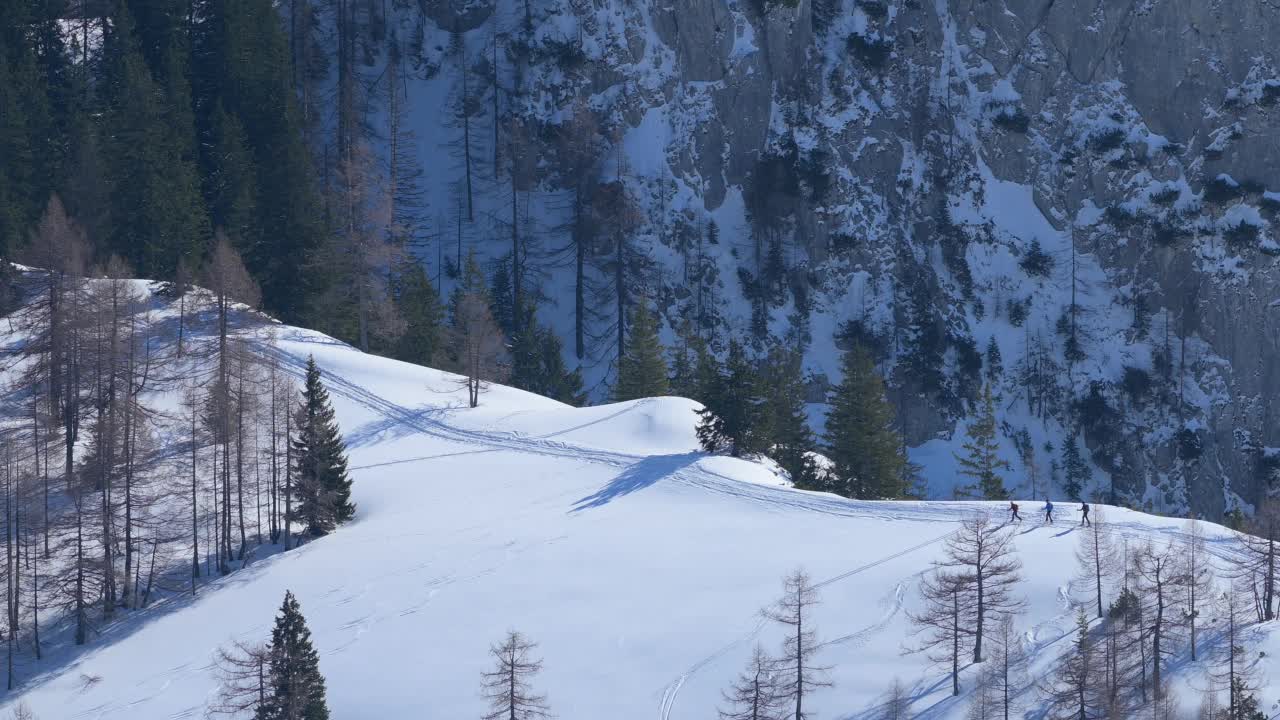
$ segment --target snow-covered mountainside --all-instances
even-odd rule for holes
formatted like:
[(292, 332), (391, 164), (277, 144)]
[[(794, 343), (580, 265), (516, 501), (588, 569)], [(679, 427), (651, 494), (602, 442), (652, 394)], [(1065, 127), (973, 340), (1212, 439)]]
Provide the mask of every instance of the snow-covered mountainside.
[[(1065, 449), (1074, 439), (1091, 461), (1093, 492), (1157, 511), (1248, 512), (1265, 494), (1280, 461), (1280, 436), (1272, 408), (1280, 398), (1280, 245), (1276, 225), (1280, 202), (1280, 59), (1271, 40), (1280, 34), (1280, 10), (1274, 3), (1173, 0), (1150, 2), (899, 0), (453, 0), (396, 11), (372, 35), (400, 39), (410, 120), (422, 161), (431, 239), (424, 258), (437, 271), (474, 249), (487, 261), (509, 260), (513, 245), (542, 297), (541, 317), (559, 329), (598, 400), (606, 398), (615, 360), (613, 304), (647, 298), (663, 312), (668, 343), (685, 320), (710, 337), (749, 336), (761, 351), (778, 342), (804, 347), (818, 422), (827, 385), (839, 380), (838, 350), (856, 339), (875, 350), (917, 460), (937, 475), (949, 474), (980, 386), (989, 376), (997, 387), (1005, 453), (1016, 467), (1008, 482), (1025, 492), (1029, 448), (1042, 477), (1060, 478)], [(386, 76), (387, 54), (375, 45), (362, 56), (372, 98)], [(575, 231), (592, 243), (582, 264), (574, 261)], [(634, 215), (617, 213), (617, 196), (631, 198)], [(606, 198), (580, 217), (581, 198)], [(946, 497), (954, 485), (942, 481), (932, 491)], [(374, 101), (371, 126), (385, 126)]]
[[(315, 332), (263, 322), (241, 333), (255, 357), (279, 359), (286, 373), (299, 377), (310, 355), (324, 374), (350, 454), (357, 517), (331, 535), (258, 560), (185, 596), (181, 527), (161, 552), (177, 568), (176, 578), (147, 609), (122, 613), (78, 650), (68, 646), (66, 628), (45, 629), (45, 659), (19, 659), (28, 682), (0, 706), (5, 714), (21, 700), (41, 719), (199, 718), (216, 692), (212, 655), (218, 645), (264, 640), (285, 590), (295, 592), (312, 631), (334, 718), (479, 718), (485, 707), (478, 688), (490, 645), (512, 628), (534, 640), (545, 665), (535, 682), (562, 720), (598, 718), (677, 720), (710, 717), (757, 640), (772, 652), (783, 640), (782, 630), (759, 614), (780, 596), (782, 576), (801, 566), (813, 577), (822, 602), (810, 619), (821, 643), (818, 663), (831, 666), (832, 688), (815, 691), (805, 707), (817, 718), (874, 718), (894, 678), (909, 690), (912, 717), (963, 718), (977, 670), (965, 663), (960, 698), (952, 698), (945, 671), (920, 655), (904, 655), (923, 577), (961, 521), (983, 512), (1003, 523), (1005, 506), (984, 503), (862, 502), (790, 489), (763, 465), (699, 453), (693, 431), (695, 403), (674, 397), (577, 409), (505, 387), (492, 386), (473, 410), (453, 375), (366, 355)], [(1062, 507), (1055, 525), (1042, 525), (1029, 501), (1014, 542), (1025, 571), (1013, 592), (1028, 602), (1016, 622), (1016, 642), (1032, 659), (1017, 695), (1028, 712), (1043, 707), (1039, 687), (1072, 643), (1077, 602), (1089, 606), (1091, 589), (1074, 581), (1079, 530), (1074, 508)], [(1186, 708), (1195, 708), (1222, 646), (1220, 614), (1206, 610), (1200, 621), (1201, 660), (1190, 662), (1184, 640), (1174, 640), (1165, 668)], [(1127, 554), (1150, 542), (1181, 554), (1187, 528), (1182, 521), (1105, 507), (1105, 526)], [(1259, 694), (1268, 709), (1278, 697), (1280, 640), (1260, 624), (1249, 629), (1249, 655), (1274, 684)], [(1240, 556), (1233, 532), (1205, 524), (1209, 555), (1224, 568)], [(180, 408), (183, 386), (156, 382), (143, 403), (157, 410)], [(206, 314), (186, 328), (191, 348), (209, 340), (213, 325)], [(177, 410), (156, 422), (159, 434), (186, 432)], [(153, 297), (153, 319), (173, 321), (174, 300)], [(1109, 600), (1117, 593), (1118, 574), (1105, 587)], [(173, 340), (158, 335), (157, 354)]]

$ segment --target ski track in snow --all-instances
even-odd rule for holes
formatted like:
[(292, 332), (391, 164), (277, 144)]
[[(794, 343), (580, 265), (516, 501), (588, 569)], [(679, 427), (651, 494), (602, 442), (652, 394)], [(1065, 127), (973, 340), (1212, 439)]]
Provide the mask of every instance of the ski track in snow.
[[(479, 446), (484, 449), (449, 454), (407, 458), (351, 468), (355, 470), (387, 465), (431, 460), (453, 455), (506, 451), (587, 462), (623, 469), (653, 456), (592, 448), (561, 441), (547, 440), (588, 425), (613, 419), (643, 407), (653, 401), (641, 401), (611, 415), (577, 427), (558, 431), (545, 436), (531, 436), (512, 431), (485, 431), (460, 429), (406, 408), (360, 386), (333, 372), (326, 372), (325, 380), (330, 392), (338, 394), (421, 434), (462, 445)], [(674, 471), (669, 477), (679, 482), (751, 502), (840, 516), (874, 517), (888, 520), (941, 521), (959, 521), (981, 511), (979, 507), (962, 504), (882, 502), (850, 500), (823, 493), (810, 493), (786, 488), (752, 484), (714, 472), (694, 463)], [(301, 378), (304, 364), (299, 356), (263, 346), (262, 351), (282, 353), (293, 373)]]
[[(767, 620), (762, 616), (751, 631), (740, 636), (711, 654), (703, 658), (686, 670), (663, 690), (659, 713), (660, 720), (668, 720), (680, 690), (687, 679), (734, 648), (755, 638), (763, 629)], [(822, 643), (823, 646), (853, 642), (864, 642), (872, 635), (885, 629), (902, 608), (905, 587), (903, 583), (898, 583), (892, 592), (891, 607), (879, 621), (852, 633)], [(831, 577), (814, 584), (814, 588), (822, 588), (847, 579), (873, 568), (940, 542), (952, 533), (948, 532), (932, 539)]]
[[(849, 644), (857, 647), (865, 643), (872, 636), (884, 630), (890, 623), (903, 609), (905, 592), (907, 588), (907, 582), (898, 582), (894, 587), (880, 602), (881, 606), (888, 606), (884, 614), (879, 620), (852, 633), (819, 643), (819, 648), (836, 645)], [(919, 576), (922, 572), (913, 577)]]
[[(423, 462), (445, 457), (496, 452), (514, 452), (598, 464), (622, 470), (655, 456), (600, 449), (552, 439), (635, 411), (653, 401), (641, 401), (602, 418), (537, 437), (514, 431), (490, 431), (456, 428), (439, 419), (446, 412), (425, 413), (406, 408), (332, 372), (325, 373), (329, 390), (377, 413), (407, 430), (474, 449), (421, 457), (410, 457), (351, 468), (355, 470), (406, 463)], [(677, 468), (661, 479), (751, 503), (829, 515), (901, 521), (958, 523), (980, 512), (995, 514), (981, 506), (962, 503), (928, 503), (860, 501), (741, 481), (702, 467), (696, 461)], [(758, 636), (768, 623), (761, 615), (751, 629), (693, 663), (660, 691), (658, 719), (670, 720), (681, 690), (689, 679), (736, 648)], [(888, 609), (877, 622), (843, 636), (826, 641), (822, 645), (862, 643), (886, 628), (901, 611), (909, 585), (899, 582), (884, 602)], [(1182, 524), (1154, 528), (1130, 521), (1106, 524), (1113, 538), (1144, 543), (1157, 536), (1169, 542), (1184, 541), (1189, 537)], [(944, 541), (954, 531), (950, 531), (815, 583), (815, 589), (829, 586)], [(1030, 629), (1031, 637), (1036, 652), (1058, 643), (1069, 634), (1059, 631), (1043, 637), (1043, 631), (1059, 625), (1065, 614), (1048, 618)], [(1222, 562), (1238, 562), (1241, 550), (1224, 538), (1206, 538), (1206, 551)], [(1055, 537), (1072, 540), (1080, 525), (1062, 522), (1030, 527), (1021, 534), (1043, 530), (1057, 533)], [(295, 375), (301, 376), (302, 360), (294, 354), (264, 346), (263, 351), (279, 353)], [(431, 600), (427, 597), (412, 603), (401, 612), (412, 613)], [(545, 498), (550, 501), (576, 494), (570, 491)], [(450, 585), (457, 577), (443, 581)]]

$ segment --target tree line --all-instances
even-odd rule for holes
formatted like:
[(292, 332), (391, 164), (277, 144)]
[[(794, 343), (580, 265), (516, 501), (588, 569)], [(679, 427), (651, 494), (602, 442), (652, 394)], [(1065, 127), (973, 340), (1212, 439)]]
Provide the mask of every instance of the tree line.
[[(91, 266), (83, 229), (68, 216), (55, 195), (27, 246), (31, 263), (48, 270), (22, 270), (13, 277), (13, 289), (24, 302), (11, 318), (6, 359), (11, 380), (0, 397), (6, 418), (0, 487), (5, 512), (8, 684), (14, 687), (23, 653), (38, 661), (43, 656), (42, 631), (64, 620), (79, 645), (118, 615), (145, 607), (160, 595), (197, 591), (202, 577), (225, 575), (267, 552), (290, 549), (305, 540), (326, 534), (354, 516), (344, 443), (318, 366), (309, 359), (300, 388), (270, 329), (244, 302), (255, 303), (259, 293), (229, 241), (221, 238), (198, 275), (206, 289), (176, 282), (145, 285), (132, 280), (127, 263), (116, 257)], [(159, 393), (179, 400), (171, 406), (154, 401)]]
[[(1274, 541), (1265, 536), (1239, 534), (1224, 554), (1227, 563), (1214, 562), (1202, 524), (1192, 519), (1169, 541), (1146, 540), (1133, 546), (1098, 513), (1092, 524), (1082, 528), (1076, 548), (1077, 568), (1071, 583), (1076, 613), (1073, 631), (1063, 635), (1065, 649), (1046, 673), (1032, 673), (1030, 653), (1018, 622), (1026, 603), (1016, 590), (1023, 579), (1012, 528), (980, 513), (968, 519), (945, 542), (942, 557), (933, 562), (920, 585), (921, 609), (909, 614), (915, 639), (904, 645), (904, 654), (922, 654), (946, 672), (953, 696), (961, 695), (963, 670), (970, 685), (966, 717), (970, 720), (1008, 720), (1036, 707), (1058, 720), (1154, 717), (1163, 720), (1265, 720), (1267, 716), (1260, 697), (1262, 652), (1249, 646), (1252, 627), (1274, 618)], [(814, 691), (831, 687), (828, 667), (814, 659), (824, 644), (818, 640), (811, 614), (820, 587), (799, 570), (786, 577), (782, 599), (763, 613), (784, 629), (784, 645), (776, 656), (756, 645), (744, 669), (724, 691), (719, 716), (725, 720), (800, 720), (810, 716), (804, 705)], [(1198, 689), (1200, 703), (1194, 715), (1185, 713), (1167, 675), (1174, 659), (1204, 668), (1207, 684)], [(907, 720), (913, 716), (914, 693), (896, 678), (867, 716), (887, 720)]]
[[(807, 408), (812, 378), (805, 376), (801, 352), (777, 348), (757, 354), (733, 337), (726, 342), (723, 361), (713, 349), (720, 339), (713, 333), (709, 342), (688, 322), (676, 330), (676, 345), (668, 350), (660, 341), (658, 316), (643, 302), (632, 309), (612, 399), (619, 401), (674, 394), (701, 401), (696, 433), (704, 450), (739, 457), (770, 456), (799, 488), (831, 492), (855, 499), (899, 499), (923, 496), (920, 470), (908, 460), (906, 441), (871, 352), (852, 339), (841, 357), (841, 382), (812, 400), (827, 403), (825, 432), (818, 438), (810, 428)], [(956, 489), (961, 495), (991, 499), (1008, 498), (1003, 474), (1011, 468), (1000, 456), (993, 395), (989, 384), (984, 387), (976, 418), (969, 428), (970, 439), (957, 459), (960, 474), (972, 481)]]
[[(1091, 525), (1082, 527), (1076, 551), (1077, 570), (1071, 584), (1076, 594), (1074, 631), (1064, 636), (1067, 646), (1049, 673), (1038, 677), (1029, 672), (1029, 656), (1017, 624), (1025, 602), (1015, 591), (1022, 578), (1022, 565), (1016, 555), (1013, 527), (981, 514), (963, 522), (960, 529), (947, 540), (942, 559), (936, 560), (920, 585), (921, 609), (910, 615), (916, 639), (905, 651), (923, 654), (946, 670), (953, 695), (961, 695), (963, 669), (972, 667), (968, 719), (977, 720), (1008, 718), (1039, 702), (1053, 719), (1126, 718), (1150, 714), (1157, 718), (1186, 718), (1167, 676), (1174, 658), (1205, 668), (1208, 684), (1201, 689), (1200, 720), (1263, 720), (1258, 694), (1260, 653), (1247, 647), (1247, 627), (1267, 620), (1274, 613), (1267, 595), (1275, 559), (1268, 553), (1269, 541), (1250, 535), (1238, 535), (1226, 565), (1213, 561), (1201, 523), (1192, 519), (1170, 540), (1133, 543), (1108, 525), (1099, 510)], [(909, 697), (898, 687), (885, 704), (886, 717), (908, 717)]]

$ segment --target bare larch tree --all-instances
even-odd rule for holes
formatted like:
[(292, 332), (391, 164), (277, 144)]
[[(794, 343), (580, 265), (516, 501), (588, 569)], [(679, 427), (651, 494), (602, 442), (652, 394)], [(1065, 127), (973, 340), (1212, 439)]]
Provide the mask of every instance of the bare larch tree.
[(1117, 569), (1116, 552), (1105, 524), (1102, 508), (1094, 509), (1092, 524), (1085, 528), (1080, 536), (1076, 550), (1076, 557), (1078, 565), (1078, 581), (1087, 586), (1096, 604), (1096, 612), (1099, 619), (1104, 618), (1104, 586)]
[(983, 663), (983, 643), (989, 619), (1014, 614), (1022, 610), (1023, 602), (1013, 594), (1014, 587), (1020, 580), (1021, 563), (1016, 554), (1011, 530), (995, 522), (988, 515), (978, 515), (963, 522), (960, 529), (947, 540), (944, 557), (938, 564), (968, 578), (965, 589), (971, 596), (969, 604), (973, 609), (973, 662)]
[(776, 676), (772, 661), (760, 645), (756, 645), (746, 668), (723, 695), (726, 707), (717, 711), (721, 720), (780, 720), (783, 714), (779, 701), (776, 685)]
[(1247, 582), (1237, 578), (1217, 599), (1215, 608), (1222, 622), (1221, 642), (1216, 646), (1215, 666), (1209, 676), (1227, 689), (1227, 712), (1225, 716), (1229, 720), (1245, 720), (1241, 712), (1246, 697), (1258, 690), (1258, 654), (1248, 654), (1245, 646), (1247, 629), (1255, 614), (1253, 601), (1250, 596), (1252, 591)]
[(254, 717), (263, 704), (270, 689), (269, 667), (270, 649), (262, 644), (248, 644), (237, 641), (228, 646), (219, 647), (214, 654), (215, 674), (219, 683), (216, 694), (208, 709), (210, 715), (227, 715), (235, 717)]
[(1204, 603), (1211, 598), (1214, 582), (1214, 572), (1207, 549), (1203, 526), (1194, 518), (1187, 521), (1183, 555), (1182, 583), (1184, 594), (1184, 618), (1189, 630), (1190, 656), (1192, 661), (1198, 660), (1198, 648), (1197, 637), (1198, 623)]
[(515, 631), (509, 631), (503, 642), (492, 646), (489, 651), (495, 662), (494, 668), (482, 674), (482, 692), (489, 704), (489, 711), (483, 716), (483, 720), (534, 720), (551, 717), (545, 696), (534, 693), (532, 679), (542, 669), (542, 661), (533, 657), (532, 653), (537, 645)]
[(1147, 608), (1144, 613), (1150, 644), (1150, 652), (1147, 659), (1151, 668), (1151, 686), (1153, 699), (1160, 700), (1164, 690), (1162, 672), (1165, 656), (1172, 654), (1171, 644), (1166, 642), (1172, 629), (1171, 614), (1176, 589), (1183, 581), (1183, 569), (1178, 557), (1180, 551), (1172, 544), (1159, 548), (1149, 543), (1138, 550), (1133, 559), (1139, 597)]
[(959, 671), (961, 654), (969, 647), (973, 637), (972, 618), (975, 610), (970, 589), (973, 580), (969, 574), (936, 565), (930, 574), (923, 579), (920, 590), (924, 606), (920, 612), (908, 614), (914, 626), (913, 632), (919, 639), (918, 644), (907, 648), (908, 652), (923, 652), (932, 662), (949, 666), (953, 696), (960, 695)]
[(505, 354), (505, 347), (501, 331), (493, 318), (487, 297), (481, 292), (464, 292), (456, 301), (454, 322), (451, 331), (451, 342), (460, 366), (459, 370), (468, 394), (468, 401), (471, 408), (478, 407), (481, 394), (491, 381), (501, 380), (504, 375), (501, 361)]
[(786, 715), (794, 720), (805, 720), (804, 700), (815, 690), (832, 686), (827, 677), (830, 668), (815, 664), (814, 657), (820, 647), (815, 630), (811, 626), (811, 611), (819, 602), (817, 591), (806, 572), (798, 568), (785, 578), (783, 595), (775, 605), (765, 611), (765, 617), (783, 625), (786, 635), (781, 653), (776, 662), (778, 699), (789, 708)]
[(1246, 560), (1240, 567), (1240, 573), (1252, 577), (1257, 589), (1259, 619), (1269, 621), (1275, 618), (1274, 605), (1278, 543), (1280, 543), (1280, 510), (1271, 503), (1265, 503), (1256, 513), (1246, 532), (1239, 536)]

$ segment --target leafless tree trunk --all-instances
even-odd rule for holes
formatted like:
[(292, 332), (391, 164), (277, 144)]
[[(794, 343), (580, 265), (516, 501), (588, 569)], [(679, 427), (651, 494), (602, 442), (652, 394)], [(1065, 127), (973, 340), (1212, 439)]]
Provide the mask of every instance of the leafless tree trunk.
[(793, 709), (786, 713), (795, 720), (803, 720), (808, 716), (804, 710), (804, 700), (815, 690), (832, 686), (827, 677), (829, 667), (814, 664), (814, 658), (820, 646), (816, 633), (807, 623), (811, 622), (811, 611), (819, 602), (817, 591), (806, 572), (798, 569), (785, 578), (783, 595), (775, 605), (765, 611), (765, 617), (784, 626), (787, 635), (775, 666), (778, 674), (777, 699)]
[(1205, 543), (1203, 525), (1193, 518), (1186, 523), (1186, 542), (1182, 558), (1184, 565), (1180, 574), (1182, 578), (1186, 604), (1184, 615), (1189, 631), (1190, 654), (1192, 662), (1198, 660), (1197, 623), (1205, 600), (1211, 596), (1214, 583), (1214, 574)]
[(398, 264), (398, 245), (392, 242), (395, 232), (393, 225), (393, 191), (381, 182), (372, 152), (364, 142), (358, 142), (350, 150), (338, 167), (342, 185), (337, 203), (342, 209), (342, 246), (337, 253), (351, 276), (352, 301), (356, 309), (358, 342), (362, 351), (369, 352), (372, 333), (378, 332), (387, 337), (397, 336), (401, 329), (389, 292), (387, 268)]
[(1259, 610), (1259, 619), (1269, 621), (1275, 618), (1274, 607), (1275, 585), (1277, 557), (1277, 542), (1280, 538), (1280, 512), (1268, 501), (1256, 513), (1248, 533), (1239, 535), (1246, 560), (1239, 572), (1254, 576), (1258, 581), (1260, 597)]
[(1146, 601), (1150, 608), (1149, 620), (1151, 679), (1154, 700), (1160, 700), (1163, 695), (1163, 659), (1171, 652), (1165, 643), (1170, 624), (1166, 615), (1171, 603), (1173, 589), (1183, 582), (1182, 569), (1179, 565), (1176, 550), (1172, 545), (1158, 550), (1148, 543), (1134, 557), (1134, 569), (1138, 584), (1138, 595)]
[[(292, 414), (291, 409), (287, 403), (284, 409), (285, 430), (284, 499), (285, 508), (282, 520), (284, 544), (286, 550), (291, 548), (292, 500), (293, 490), (292, 481), (293, 475), (292, 430)], [(292, 383), (286, 383), (285, 387), (286, 397), (298, 394), (292, 391)]]
[(218, 679), (218, 687), (215, 697), (208, 709), (210, 715), (224, 715), (236, 717), (253, 717), (264, 702), (270, 688), (268, 675), (270, 652), (269, 648), (261, 644), (247, 644), (235, 642), (228, 647), (218, 647), (214, 657), (215, 673)]
[(461, 366), (459, 370), (463, 377), (462, 383), (467, 389), (469, 406), (473, 408), (478, 406), (481, 393), (487, 388), (489, 382), (503, 379), (505, 373), (501, 362), (505, 355), (505, 347), (501, 331), (492, 317), (487, 297), (480, 291), (467, 291), (459, 297), (455, 308), (451, 339), (453, 350)]
[(997, 695), (996, 700), (1000, 709), (999, 717), (1008, 720), (1017, 711), (1020, 688), (1026, 683), (1025, 676), (1028, 658), (1019, 641), (1019, 635), (1014, 626), (1014, 618), (1010, 616), (1000, 617), (997, 632), (993, 635), (994, 643), (994, 666), (990, 673), (992, 689)]
[(783, 714), (777, 696), (777, 681), (773, 667), (773, 661), (766, 654), (761, 646), (757, 645), (746, 669), (722, 696), (728, 708), (717, 710), (721, 720), (776, 720)]
[(587, 259), (593, 249), (595, 229), (592, 206), (593, 195), (598, 181), (598, 159), (600, 144), (598, 125), (592, 112), (585, 102), (579, 101), (574, 105), (571, 115), (560, 128), (559, 147), (560, 174), (569, 189), (569, 244), (561, 253), (572, 252), (574, 269), (575, 319), (575, 355), (580, 360), (586, 356), (587, 309), (586, 305), (587, 287)]
[(909, 615), (914, 627), (913, 634), (921, 638), (918, 645), (907, 649), (911, 652), (924, 652), (932, 662), (949, 665), (953, 696), (960, 695), (959, 670), (962, 651), (967, 648), (973, 637), (972, 617), (976, 609), (972, 602), (973, 594), (970, 589), (973, 581), (969, 574), (938, 565), (921, 583), (921, 595), (924, 602), (924, 610)]
[(883, 705), (884, 709), (880, 716), (884, 720), (909, 720), (910, 712), (911, 698), (907, 690), (899, 679), (895, 678), (892, 683)]
[(232, 556), (231, 523), (231, 456), (234, 419), (231, 406), (230, 349), (229, 345), (232, 305), (237, 302), (253, 307), (260, 301), (260, 291), (246, 270), (239, 256), (226, 236), (220, 230), (216, 235), (214, 249), (204, 272), (206, 286), (214, 294), (217, 317), (217, 376), (214, 386), (210, 391), (216, 445), (221, 446), (221, 517), (217, 557), (219, 571), (224, 574), (230, 571), (229, 563)]
[(495, 662), (494, 668), (482, 674), (482, 694), (489, 703), (489, 711), (482, 716), (483, 720), (534, 720), (551, 717), (545, 696), (537, 694), (532, 690), (532, 679), (542, 668), (542, 661), (531, 657), (536, 645), (517, 632), (510, 631), (502, 643), (491, 647), (489, 651)]
[(197, 589), (197, 581), (200, 576), (199, 508), (199, 457), (200, 437), (198, 433), (200, 408), (198, 389), (193, 381), (186, 391), (183, 404), (190, 414), (189, 436), (190, 446), (190, 490), (192, 559), (190, 592), (195, 596)]
[(1255, 612), (1249, 597), (1252, 590), (1243, 580), (1237, 579), (1232, 581), (1228, 589), (1217, 597), (1214, 604), (1222, 623), (1222, 637), (1214, 652), (1215, 667), (1210, 673), (1210, 677), (1225, 686), (1228, 692), (1228, 720), (1246, 720), (1241, 713), (1241, 703), (1245, 695), (1255, 692), (1259, 686), (1259, 654), (1247, 652), (1246, 643), (1246, 630)]
[(1104, 603), (1103, 594), (1104, 580), (1109, 579), (1117, 569), (1115, 550), (1108, 531), (1102, 509), (1098, 507), (1093, 510), (1093, 519), (1091, 525), (1085, 528), (1076, 548), (1076, 555), (1078, 566), (1078, 578), (1091, 586), (1096, 604), (1097, 619), (1104, 618)]
[(938, 565), (970, 579), (964, 590), (972, 595), (970, 603), (974, 610), (972, 634), (973, 638), (973, 662), (983, 663), (983, 642), (988, 618), (1017, 614), (1023, 606), (1022, 600), (1014, 596), (1013, 589), (1020, 580), (1021, 563), (1016, 554), (1011, 530), (993, 521), (989, 516), (979, 515), (965, 521), (957, 532), (947, 540), (944, 559)]

